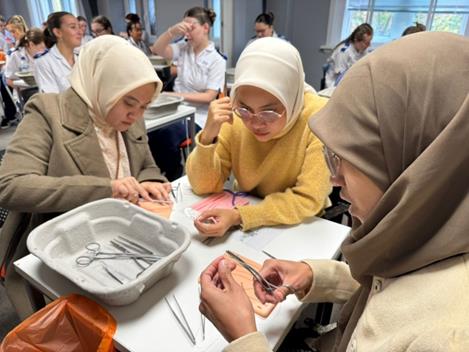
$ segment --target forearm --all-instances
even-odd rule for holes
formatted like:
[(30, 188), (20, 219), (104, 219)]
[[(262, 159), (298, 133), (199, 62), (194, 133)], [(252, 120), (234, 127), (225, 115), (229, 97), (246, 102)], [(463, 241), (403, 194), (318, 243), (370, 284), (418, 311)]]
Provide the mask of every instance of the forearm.
[(217, 93), (215, 90), (208, 90), (204, 92), (194, 92), (188, 93), (174, 92), (166, 93), (168, 94), (183, 97), (185, 101), (189, 102), (194, 103), (208, 104), (215, 99), (216, 99)]
[(216, 144), (204, 145), (200, 144), (200, 138), (201, 132), (196, 137), (196, 147), (187, 160), (186, 165), (186, 172), (192, 188), (196, 194), (203, 194), (219, 192), (223, 191), (223, 186), (231, 169), (231, 165), (227, 159), (223, 160), (217, 153)]
[(43, 176), (31, 174), (21, 176), (13, 174), (9, 176), (3, 176), (0, 183), (0, 205), (7, 209), (17, 211), (35, 213), (64, 212), (91, 201), (105, 198), (112, 197), (111, 180), (107, 178), (91, 176), (81, 176), (81, 175), (61, 177)]
[(172, 51), (170, 47), (170, 44), (173, 38), (172, 33), (171, 35), (170, 29), (166, 30), (162, 35), (161, 34), (152, 46), (151, 46), (150, 50), (155, 54), (162, 56), (167, 59), (172, 59)]
[(313, 272), (313, 280), (311, 289), (302, 296), (301, 295), (297, 295), (300, 300), (304, 302), (309, 302), (313, 303), (318, 302), (323, 302), (344, 303), (353, 295), (360, 285), (352, 276), (349, 267), (346, 263), (334, 260), (307, 260), (304, 262), (311, 266), (310, 267)]

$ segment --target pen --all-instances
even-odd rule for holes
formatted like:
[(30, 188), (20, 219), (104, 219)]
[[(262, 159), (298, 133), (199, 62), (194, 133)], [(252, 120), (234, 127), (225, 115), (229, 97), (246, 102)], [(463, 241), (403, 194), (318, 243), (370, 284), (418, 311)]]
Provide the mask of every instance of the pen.
[(219, 88), (218, 90), (217, 99), (220, 99), (225, 97), (225, 95), (223, 91)]

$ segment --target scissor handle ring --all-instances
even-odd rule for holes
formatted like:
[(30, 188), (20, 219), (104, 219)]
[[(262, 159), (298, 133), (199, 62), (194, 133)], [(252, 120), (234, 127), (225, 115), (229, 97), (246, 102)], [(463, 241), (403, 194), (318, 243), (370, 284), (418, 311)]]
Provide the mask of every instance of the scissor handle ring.
[(84, 247), (88, 250), (92, 252), (97, 253), (99, 252), (101, 247), (99, 243), (95, 242), (90, 242)]
[(80, 266), (86, 266), (90, 265), (93, 260), (91, 257), (87, 256), (80, 256), (76, 258), (76, 263)]

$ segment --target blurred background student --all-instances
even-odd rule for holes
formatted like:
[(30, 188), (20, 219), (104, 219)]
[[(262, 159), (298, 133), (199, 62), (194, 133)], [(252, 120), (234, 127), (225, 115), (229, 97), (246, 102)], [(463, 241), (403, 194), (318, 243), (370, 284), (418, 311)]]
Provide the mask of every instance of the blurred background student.
[(91, 24), (92, 36), (94, 37), (98, 37), (102, 35), (109, 34), (114, 34), (113, 29), (111, 22), (106, 16), (100, 15), (93, 18)]
[(52, 93), (58, 93), (63, 91), (70, 87), (70, 83), (68, 78), (77, 59), (77, 55), (74, 49), (81, 45), (82, 33), (78, 25), (77, 17), (67, 12), (56, 12), (48, 15), (47, 28), (44, 32), (46, 44), (50, 49), (48, 53), (36, 59), (35, 66), (35, 77), (39, 88), (41, 92)]
[[(207, 117), (209, 103), (216, 98), (219, 90), (223, 90), (225, 81), (226, 60), (217, 50), (214, 44), (210, 39), (209, 34), (215, 20), (216, 14), (212, 9), (200, 7), (193, 7), (185, 12), (182, 21), (173, 25), (156, 40), (151, 49), (154, 53), (162, 56), (167, 59), (177, 61), (177, 75), (174, 86), (174, 92), (166, 93), (183, 97), (185, 101), (196, 107), (196, 122), (199, 129), (204, 127)], [(159, 152), (153, 154), (158, 165), (170, 180), (180, 177), (183, 173), (183, 169), (179, 145), (186, 139), (186, 129), (184, 123), (175, 123), (168, 127), (155, 131), (151, 140), (151, 148)], [(180, 40), (173, 44), (176, 39)]]
[(415, 33), (426, 31), (426, 26), (418, 22), (415, 22), (415, 25), (407, 27), (404, 31), (403, 30), (402, 36), (404, 36)]
[(89, 28), (88, 23), (86, 18), (82, 16), (77, 16), (78, 25), (82, 36), (81, 43), (80, 47), (81, 46), (82, 46), (94, 38), (89, 34)]
[(256, 34), (252, 37), (248, 43), (249, 45), (253, 41), (259, 38), (268, 37), (277, 37), (283, 39), (287, 39), (283, 35), (279, 35), (274, 28), (274, 14), (271, 12), (267, 13), (263, 13), (257, 16), (255, 20), (255, 27), (254, 29)]
[(151, 55), (151, 51), (149, 47), (147, 46), (143, 40), (143, 34), (142, 27), (140, 22), (129, 22), (128, 21), (126, 30), (128, 37), (128, 39), (129, 43), (141, 50), (148, 56)]
[(326, 87), (331, 87), (335, 86), (348, 69), (356, 62), (367, 54), (373, 37), (373, 28), (368, 23), (363, 23), (354, 29), (354, 31), (344, 40), (337, 44), (327, 61), (328, 67), (325, 78)]

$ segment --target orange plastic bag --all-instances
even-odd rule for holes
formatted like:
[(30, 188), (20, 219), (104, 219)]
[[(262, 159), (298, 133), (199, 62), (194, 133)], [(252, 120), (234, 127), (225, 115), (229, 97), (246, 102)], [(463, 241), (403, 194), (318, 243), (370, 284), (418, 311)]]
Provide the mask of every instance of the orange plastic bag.
[(77, 352), (87, 352), (91, 351), (104, 352), (115, 351), (112, 339), (117, 327), (115, 319), (102, 307), (95, 302), (81, 295), (73, 294), (58, 299), (48, 305), (28, 318), (8, 333), (0, 346), (0, 352), (54, 352), (58, 351)]

